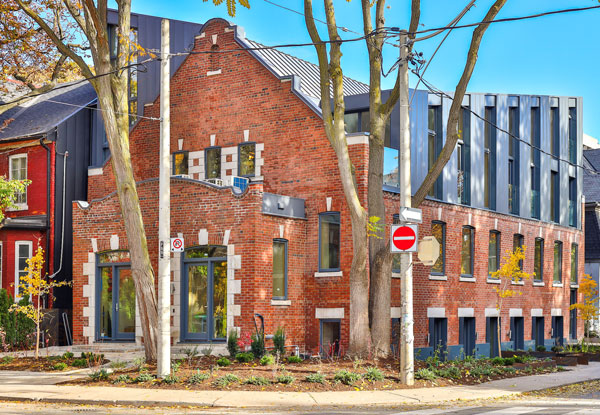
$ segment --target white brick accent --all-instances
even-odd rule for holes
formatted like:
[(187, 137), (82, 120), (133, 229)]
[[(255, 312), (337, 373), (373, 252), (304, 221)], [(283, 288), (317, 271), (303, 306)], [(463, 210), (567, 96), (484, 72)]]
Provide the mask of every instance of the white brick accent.
[(551, 311), (551, 316), (562, 316), (562, 309), (558, 308), (552, 308)]
[(534, 308), (536, 309), (531, 309), (531, 316), (534, 317), (542, 317), (543, 315), (543, 309), (539, 308)]
[(315, 318), (320, 319), (343, 319), (344, 317), (344, 308), (316, 308), (315, 311)]
[(458, 308), (458, 317), (474, 317), (474, 309), (472, 308)]
[(498, 309), (494, 308), (486, 308), (485, 311), (485, 317), (499, 317), (499, 313)]
[(208, 245), (208, 233), (207, 229), (200, 229), (198, 236), (198, 241), (199, 245)]
[(82, 286), (83, 292), (83, 297), (90, 297), (92, 293), (91, 288), (92, 287), (88, 284), (86, 284)]
[(239, 305), (234, 304), (232, 305), (231, 306), (233, 316), (240, 316), (241, 314), (241, 306)]
[(430, 318), (444, 318), (446, 317), (445, 312), (445, 308), (436, 308), (430, 307), (428, 308), (427, 309), (427, 317)]
[(90, 276), (95, 274), (95, 264), (93, 263), (84, 263), (83, 266), (83, 275), (87, 275)]
[(509, 311), (509, 317), (521, 317), (523, 316), (521, 308), (510, 308)]
[(116, 235), (111, 235), (110, 240), (110, 249), (113, 250), (118, 250), (119, 248), (119, 239), (118, 235), (114, 234)]
[(369, 144), (369, 138), (368, 134), (354, 134), (350, 135), (346, 135), (347, 145), (351, 145), (364, 144), (364, 145)]
[(235, 270), (241, 269), (242, 265), (241, 255), (234, 255), (232, 259), (232, 265)]
[(88, 168), (88, 176), (93, 176), (102, 175), (103, 173), (103, 168), (101, 167), (97, 168)]
[(392, 319), (393, 318), (401, 318), (402, 314), (402, 310), (401, 307), (391, 307), (390, 314)]
[(90, 307), (83, 307), (82, 313), (83, 317), (93, 317), (93, 309)]
[(232, 230), (229, 229), (225, 230), (223, 238), (223, 245), (228, 245), (229, 240), (231, 231)]
[(95, 253), (98, 252), (97, 241), (97, 239), (96, 238), (92, 238), (90, 239), (92, 247), (92, 251)]
[(88, 255), (88, 263), (95, 263), (96, 259), (96, 255), (92, 252), (89, 252)]

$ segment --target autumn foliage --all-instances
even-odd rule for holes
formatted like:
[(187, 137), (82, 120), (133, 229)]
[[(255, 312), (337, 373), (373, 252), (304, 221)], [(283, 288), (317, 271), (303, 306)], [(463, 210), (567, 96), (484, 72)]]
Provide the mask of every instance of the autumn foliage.
[(599, 296), (598, 285), (590, 275), (584, 274), (579, 283), (579, 291), (582, 296), (582, 302), (571, 305), (570, 310), (575, 309), (579, 311), (578, 318), (584, 322), (585, 336), (588, 337), (591, 322), (595, 318), (597, 318), (599, 310), (597, 304)]

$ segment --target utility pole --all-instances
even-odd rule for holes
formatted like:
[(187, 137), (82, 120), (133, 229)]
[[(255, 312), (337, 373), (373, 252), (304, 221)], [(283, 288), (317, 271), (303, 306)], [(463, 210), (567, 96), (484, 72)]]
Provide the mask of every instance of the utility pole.
[[(400, 114), (399, 161), (398, 171), (399, 175), (400, 199), (400, 207), (411, 207), (412, 194), (411, 187), (411, 145), (409, 111), (408, 54), (408, 43), (409, 39), (406, 31), (401, 31), (400, 36), (400, 52), (399, 77), (400, 85), (399, 92)], [(413, 298), (412, 263), (412, 252), (401, 253), (401, 267), (403, 271), (401, 279), (402, 321), (401, 350), (401, 383), (408, 385), (414, 385), (414, 355)]]
[(169, 19), (163, 19), (161, 23), (160, 82), (160, 156), (159, 179), (159, 248), (158, 299), (158, 322), (159, 326), (157, 366), (158, 377), (163, 378), (170, 374), (170, 258), (170, 130), (170, 40)]

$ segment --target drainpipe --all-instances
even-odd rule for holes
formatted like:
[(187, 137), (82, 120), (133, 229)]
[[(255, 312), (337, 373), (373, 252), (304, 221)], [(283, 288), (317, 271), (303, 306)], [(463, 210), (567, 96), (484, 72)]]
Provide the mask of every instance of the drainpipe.
[[(47, 174), (46, 172), (47, 180), (47, 206), (46, 213), (47, 211), (46, 236), (46, 250), (49, 260), (50, 248), (50, 229), (51, 231), (50, 222), (50, 211), (51, 207), (50, 200), (51, 194), (50, 196), (51, 180), (50, 176), (51, 174), (51, 150), (44, 142), (45, 137), (47, 140), (47, 135), (40, 138), (40, 144), (47, 152)], [(45, 267), (46, 275), (48, 275), (49, 271), (50, 261), (48, 260)], [(47, 306), (47, 295), (44, 300), (44, 306)]]

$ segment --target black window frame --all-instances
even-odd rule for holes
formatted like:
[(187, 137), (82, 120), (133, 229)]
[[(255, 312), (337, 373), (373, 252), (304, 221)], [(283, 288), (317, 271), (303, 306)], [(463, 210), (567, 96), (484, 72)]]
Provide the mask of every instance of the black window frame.
[(550, 175), (550, 201), (551, 205), (550, 217), (550, 221), (556, 223), (560, 223), (560, 186), (559, 175), (558, 171), (551, 170)]
[(519, 193), (520, 171), (520, 141), (515, 137), (519, 137), (520, 116), (519, 107), (509, 107), (509, 131), (510, 135), (508, 136), (509, 144), (508, 167), (509, 212), (515, 215), (519, 215), (520, 207)]
[(551, 152), (552, 156), (558, 158), (560, 155), (560, 111), (559, 107), (550, 107), (550, 138)]
[(533, 276), (533, 282), (543, 282), (544, 278), (544, 242), (545, 244), (544, 238), (536, 237), (534, 241), (534, 275), (536, 268), (537, 251), (536, 247), (539, 242), (540, 244), (540, 255), (539, 260), (540, 264), (539, 265), (540, 273), (539, 277), (537, 274)]
[(577, 163), (577, 107), (569, 107), (568, 114), (569, 118), (568, 119), (569, 122), (568, 127), (568, 150), (569, 162), (574, 165), (578, 164)]
[[(181, 175), (189, 175), (189, 151), (177, 151), (172, 153), (172, 173), (170, 173), (174, 176)], [(184, 154), (187, 161), (186, 166), (185, 164), (186, 169), (186, 173), (178, 173), (176, 170), (176, 156), (179, 154)]]
[[(337, 272), (341, 270), (341, 213), (338, 211), (328, 211), (319, 213), (318, 236), (318, 268), (319, 272)], [(322, 264), (321, 251), (322, 249), (321, 244), (322, 218), (329, 215), (337, 215), (338, 221), (336, 222), (328, 222), (339, 225), (339, 239), (340, 243), (338, 247), (338, 267), (330, 268), (322, 268)]]
[[(524, 241), (524, 235), (516, 233), (514, 234), (513, 235), (513, 253), (516, 249), (517, 248), (521, 248), (521, 251), (523, 251)], [(523, 270), (524, 261), (520, 260), (519, 263), (519, 267), (522, 272)]]
[[(222, 169), (222, 147), (218, 146), (211, 146), (204, 149), (204, 160), (205, 176), (205, 180), (212, 179), (222, 179), (221, 175)], [(208, 160), (208, 156), (209, 152), (215, 151), (218, 150), (219, 173), (217, 177), (209, 177), (209, 173), (208, 168), (209, 165)]]
[[(490, 230), (489, 234), (488, 247), (488, 278), (494, 278), (490, 275), (496, 271), (500, 268), (501, 242), (501, 231), (495, 230)], [(492, 234), (496, 235), (496, 253), (495, 251), (496, 259), (496, 269), (490, 272), (490, 242)]]
[[(442, 150), (443, 146), (443, 132), (442, 109), (442, 105), (428, 105), (428, 146), (427, 144), (428, 151), (428, 169), (430, 169)], [(440, 175), (436, 180), (429, 191), (428, 196), (438, 200), (443, 200), (443, 175)], [(433, 129), (429, 129), (430, 123), (430, 112), (433, 111)], [(431, 146), (429, 142), (432, 135), (433, 137), (433, 156), (430, 154)]]
[(540, 183), (541, 177), (540, 173), (541, 153), (541, 124), (540, 107), (531, 107), (531, 144), (532, 142), (531, 154), (531, 218), (540, 219)]
[[(475, 228), (468, 225), (466, 225), (461, 228), (461, 247), (460, 270), (460, 277), (474, 278), (474, 256), (475, 234)], [(470, 269), (471, 273), (462, 273), (463, 253), (463, 240), (464, 232), (466, 229), (470, 230), (470, 248), (469, 246), (470, 252), (469, 251), (470, 259)]]
[(462, 192), (461, 189), (460, 177), (457, 177), (457, 185), (458, 203), (465, 205), (470, 205), (471, 201), (471, 159), (470, 155), (471, 139), (471, 130), (470, 125), (471, 113), (468, 108), (462, 107), (459, 119), (463, 122), (459, 124), (460, 135), (457, 147), (460, 146), (460, 154), (458, 174), (462, 176)]
[[(288, 252), (289, 240), (282, 238), (274, 238), (273, 241), (273, 256), (272, 261), (273, 267), (272, 284), (273, 282), (272, 299), (275, 300), (287, 300), (288, 298)], [(274, 293), (275, 284), (274, 283), (275, 259), (275, 244), (282, 244), (284, 251), (284, 268), (283, 272), (284, 278), (284, 296), (275, 296)]]
[[(562, 284), (563, 280), (562, 276), (563, 254), (563, 241), (555, 241), (553, 249), (553, 284)], [(556, 267), (557, 257), (556, 259), (557, 251), (558, 253), (558, 268)], [(558, 274), (558, 279), (556, 278)], [(558, 246), (558, 251), (557, 250)]]
[[(252, 177), (256, 177), (256, 142), (244, 142), (239, 144), (238, 145), (238, 176), (241, 177), (245, 177), (249, 178)], [(244, 147), (248, 147), (253, 145), (254, 149), (253, 172), (252, 174), (241, 174), (242, 162), (242, 148)]]
[(432, 231), (434, 225), (441, 225), (442, 229), (442, 241), (440, 245), (441, 254), (442, 262), (442, 272), (433, 271), (433, 265), (430, 269), (430, 275), (439, 276), (445, 276), (446, 256), (446, 223), (442, 221), (436, 220), (431, 221)]
[[(495, 106), (485, 106), (484, 137), (484, 156), (489, 153), (489, 175), (486, 181), (485, 172), (485, 161), (484, 164), (484, 197), (483, 204), (485, 208), (492, 210), (496, 210), (496, 160), (497, 132), (495, 127), (497, 118), (497, 110)], [(486, 195), (488, 198), (488, 203), (485, 202)], [(489, 147), (486, 147), (486, 139)]]
[[(578, 269), (579, 251), (579, 247), (577, 243), (572, 243), (570, 253), (570, 262), (571, 260), (570, 269), (570, 285), (578, 285)], [(575, 256), (575, 261), (573, 261), (573, 256)]]
[(569, 184), (568, 182), (569, 190), (569, 202), (568, 204), (569, 226), (573, 227), (577, 227), (577, 220), (578, 212), (576, 200), (577, 200), (577, 178), (573, 177), (569, 177)]

